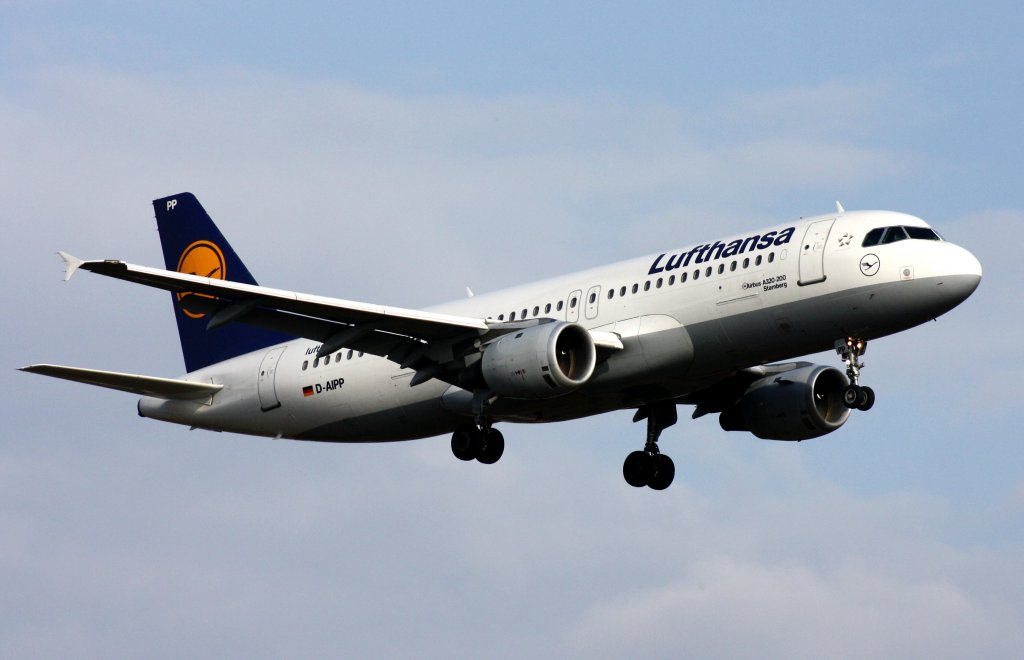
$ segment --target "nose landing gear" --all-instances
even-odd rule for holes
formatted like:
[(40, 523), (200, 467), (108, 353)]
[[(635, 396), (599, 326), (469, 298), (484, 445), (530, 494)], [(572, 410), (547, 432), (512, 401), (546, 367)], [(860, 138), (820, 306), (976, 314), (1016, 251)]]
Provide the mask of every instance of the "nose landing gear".
[(646, 486), (654, 490), (664, 490), (673, 482), (675, 471), (674, 463), (667, 455), (661, 454), (657, 443), (662, 431), (676, 423), (678, 418), (675, 404), (661, 402), (640, 407), (634, 417), (634, 423), (647, 418), (647, 439), (644, 450), (630, 453), (623, 464), (623, 476), (630, 485), (638, 488)]
[(865, 366), (859, 360), (862, 354), (866, 351), (867, 341), (852, 337), (836, 340), (835, 345), (836, 352), (847, 367), (846, 372), (850, 383), (843, 392), (843, 402), (847, 408), (867, 411), (875, 404), (875, 394), (872, 388), (859, 385), (860, 370)]

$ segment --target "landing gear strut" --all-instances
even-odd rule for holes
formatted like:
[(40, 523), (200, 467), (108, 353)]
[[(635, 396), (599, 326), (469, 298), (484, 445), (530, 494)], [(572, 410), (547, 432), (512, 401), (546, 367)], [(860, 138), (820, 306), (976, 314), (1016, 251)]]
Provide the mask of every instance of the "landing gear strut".
[(663, 490), (671, 484), (674, 478), (675, 470), (674, 463), (667, 455), (661, 454), (657, 443), (662, 431), (676, 423), (678, 418), (675, 403), (661, 402), (640, 407), (634, 417), (634, 423), (647, 418), (647, 439), (644, 450), (630, 453), (623, 464), (623, 475), (628, 484), (637, 488), (647, 486), (654, 490)]
[(847, 408), (867, 411), (875, 404), (875, 394), (872, 388), (859, 385), (860, 370), (865, 366), (859, 361), (862, 354), (866, 351), (867, 341), (851, 337), (835, 341), (835, 348), (842, 361), (846, 364), (847, 368), (846, 372), (850, 382), (843, 392), (843, 402)]

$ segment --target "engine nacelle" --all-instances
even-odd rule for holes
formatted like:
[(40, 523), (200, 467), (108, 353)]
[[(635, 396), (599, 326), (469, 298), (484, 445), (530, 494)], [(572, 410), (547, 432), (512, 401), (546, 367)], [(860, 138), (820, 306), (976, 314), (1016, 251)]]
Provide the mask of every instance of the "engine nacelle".
[(821, 436), (840, 428), (847, 420), (851, 411), (843, 404), (843, 392), (848, 383), (844, 374), (835, 368), (819, 365), (810, 365), (763, 378), (753, 383), (744, 393), (738, 402), (720, 414), (720, 425), (727, 431), (749, 431), (759, 438), (773, 440), (804, 440)]
[(485, 346), (481, 361), (482, 376), (489, 389), (496, 394), (514, 398), (543, 399), (568, 393), (586, 382), (592, 376), (596, 362), (596, 348), (588, 331), (575, 323), (556, 322), (539, 325), (506, 334)]

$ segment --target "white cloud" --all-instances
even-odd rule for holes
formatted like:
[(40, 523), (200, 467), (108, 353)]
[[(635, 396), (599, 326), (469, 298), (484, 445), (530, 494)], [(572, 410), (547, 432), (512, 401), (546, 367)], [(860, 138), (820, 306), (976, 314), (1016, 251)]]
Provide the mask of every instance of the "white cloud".
[(984, 594), (967, 593), (952, 580), (939, 578), (921, 581), (881, 575), (867, 567), (846, 567), (822, 572), (794, 563), (768, 564), (722, 556), (692, 564), (683, 578), (660, 587), (629, 594), (590, 610), (574, 632), (570, 646), (590, 657), (680, 657), (781, 658), (933, 657), (998, 656), (1012, 655), (1024, 639), (1024, 635), (1005, 634), (1015, 627), (1014, 605), (989, 601)]
[[(447, 266), (435, 275), (439, 290), (459, 291), (465, 282), (484, 290), (522, 280), (520, 259), (495, 259), (497, 244), (505, 254), (531, 255), (531, 262), (546, 275), (627, 255), (618, 241), (580, 241), (589, 233), (625, 236), (626, 247), (647, 251), (667, 242), (683, 243), (749, 222), (750, 213), (764, 213), (755, 202), (793, 191), (831, 190), (898, 175), (906, 170), (906, 155), (849, 142), (780, 132), (743, 141), (693, 133), (687, 110), (599, 97), (583, 99), (548, 96), (399, 96), (328, 81), (302, 81), (254, 72), (223, 70), (201, 76), (155, 79), (67, 67), (30, 76), (25, 90), (0, 108), (6, 126), (3, 149), (14, 156), (1, 167), (13, 214), (101, 219), (111, 227), (145, 226), (147, 199), (187, 188), (196, 191), (229, 233), (265, 269), (287, 263), (293, 286), (317, 280), (316, 255), (333, 255), (332, 274), (342, 282), (353, 282), (358, 295), (408, 296), (389, 283), (421, 278), (424, 262)], [(360, 274), (384, 264), (393, 276), (369, 289), (360, 283)], [(390, 255), (351, 247), (387, 244)], [(262, 239), (267, 233), (274, 236), (276, 252)], [(736, 204), (737, 190), (754, 203)], [(678, 213), (668, 222), (666, 207)]]

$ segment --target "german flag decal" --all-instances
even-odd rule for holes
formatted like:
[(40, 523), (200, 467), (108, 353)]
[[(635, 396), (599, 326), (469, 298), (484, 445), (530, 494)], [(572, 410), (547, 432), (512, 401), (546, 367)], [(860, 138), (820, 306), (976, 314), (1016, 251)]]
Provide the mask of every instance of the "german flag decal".
[(315, 394), (313, 386), (304, 386), (302, 392), (303, 390), (303, 396), (305, 397), (309, 397), (314, 395)]

